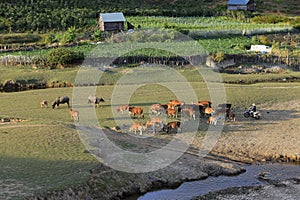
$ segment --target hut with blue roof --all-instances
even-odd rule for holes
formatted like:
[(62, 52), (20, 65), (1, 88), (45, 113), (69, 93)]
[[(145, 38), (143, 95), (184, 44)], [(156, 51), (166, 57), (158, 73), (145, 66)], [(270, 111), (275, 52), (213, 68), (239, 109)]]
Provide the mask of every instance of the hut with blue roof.
[(255, 4), (254, 0), (229, 0), (227, 6), (228, 4), (228, 10), (238, 10), (251, 11), (255, 11)]
[(102, 31), (124, 31), (124, 25), (126, 20), (122, 12), (117, 12), (115, 13), (100, 13), (99, 16), (99, 22), (98, 20), (99, 29)]

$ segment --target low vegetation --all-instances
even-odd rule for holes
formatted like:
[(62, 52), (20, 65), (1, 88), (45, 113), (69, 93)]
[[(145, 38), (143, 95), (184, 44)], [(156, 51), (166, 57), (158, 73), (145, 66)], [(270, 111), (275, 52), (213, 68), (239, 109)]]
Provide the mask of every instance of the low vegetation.
[[(85, 153), (85, 148), (78, 137), (72, 121), (69, 115), (69, 111), (66, 105), (61, 105), (58, 109), (52, 110), (52, 108), (40, 108), (39, 101), (44, 99), (50, 102), (60, 95), (67, 95), (72, 97), (72, 88), (58, 88), (60, 89), (33, 90), (17, 93), (2, 93), (1, 98), (0, 117), (5, 118), (17, 117), (26, 121), (15, 123), (0, 123), (1, 144), (0, 149), (1, 158), (0, 162), (1, 170), (1, 181), (6, 184), (9, 192), (0, 194), (4, 198), (21, 198), (49, 191), (83, 184), (89, 177), (89, 170), (93, 168), (97, 163), (90, 154)], [(237, 85), (225, 84), (227, 102), (233, 103), (233, 110), (238, 114), (240, 110), (254, 102), (258, 105), (259, 109), (265, 104), (270, 104), (299, 99), (299, 83), (259, 83), (252, 85)], [(154, 102), (162, 103), (168, 102), (170, 98), (175, 98), (170, 90), (158, 85), (146, 85), (135, 91), (130, 101), (131, 105), (142, 105), (146, 113), (145, 117), (148, 118), (147, 106)], [(101, 127), (114, 127), (116, 124), (111, 110), (117, 108), (109, 106), (114, 86), (99, 86), (96, 93), (107, 101), (95, 110)], [(210, 98), (206, 85), (202, 82), (193, 82), (192, 85), (199, 99), (208, 99)], [(126, 113), (121, 117), (130, 119)], [(92, 106), (87, 104), (82, 106), (82, 108)], [(15, 101), (15, 99), (22, 99), (22, 101)], [(201, 126), (206, 126), (204, 122)], [(14, 106), (11, 105), (13, 101)], [(139, 119), (134, 119), (144, 121)]]

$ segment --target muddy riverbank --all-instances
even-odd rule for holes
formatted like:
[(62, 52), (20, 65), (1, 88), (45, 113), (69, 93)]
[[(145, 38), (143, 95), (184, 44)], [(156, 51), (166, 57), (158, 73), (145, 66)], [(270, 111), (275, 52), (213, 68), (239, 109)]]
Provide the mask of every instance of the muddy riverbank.
[(201, 159), (197, 156), (189, 153), (185, 153), (177, 160), (169, 166), (153, 172), (143, 173), (129, 173), (115, 170), (102, 164), (101, 164), (96, 168), (91, 171), (91, 176), (88, 182), (81, 186), (67, 189), (63, 191), (53, 191), (46, 194), (36, 196), (28, 199), (56, 199), (99, 199), (103, 200), (114, 199), (123, 199), (137, 194), (141, 195), (147, 192), (163, 188), (175, 188), (184, 182), (189, 181), (206, 179), (207, 177), (224, 175), (227, 176), (233, 176), (245, 172), (245, 169), (238, 164), (217, 161), (210, 159)]

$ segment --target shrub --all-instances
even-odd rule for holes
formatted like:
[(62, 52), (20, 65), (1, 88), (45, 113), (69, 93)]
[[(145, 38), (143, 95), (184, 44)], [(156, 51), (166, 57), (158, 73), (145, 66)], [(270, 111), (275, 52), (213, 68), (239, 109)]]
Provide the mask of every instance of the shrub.
[(72, 65), (70, 64), (75, 64), (83, 60), (84, 59), (84, 55), (83, 52), (77, 52), (67, 48), (56, 48), (58, 49), (54, 49), (50, 50), (46, 56), (47, 64), (49, 65), (50, 69), (53, 69), (59, 67), (66, 67)]
[(270, 45), (271, 44), (267, 37), (263, 35), (260, 35), (259, 38), (260, 43), (264, 45)]
[(55, 34), (54, 33), (50, 33), (46, 35), (45, 39), (45, 43), (48, 45), (52, 44), (56, 42), (58, 42), (58, 41)]
[(64, 44), (69, 43), (73, 43), (77, 41), (77, 37), (76, 28), (74, 27), (70, 27), (64, 35), (62, 41), (60, 42)]
[(223, 52), (220, 51), (218, 52), (214, 55), (212, 57), (214, 61), (219, 63), (225, 59), (225, 56)]
[(97, 29), (92, 36), (92, 40), (95, 41), (104, 41), (105, 40), (105, 36), (104, 32), (99, 29)]

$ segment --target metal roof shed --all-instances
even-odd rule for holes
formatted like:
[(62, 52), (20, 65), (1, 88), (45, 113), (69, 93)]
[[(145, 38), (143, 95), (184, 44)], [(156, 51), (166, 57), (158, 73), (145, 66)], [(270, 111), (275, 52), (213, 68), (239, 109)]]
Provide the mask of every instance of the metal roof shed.
[(255, 4), (254, 0), (229, 0), (228, 3), (228, 10), (247, 10), (254, 11), (255, 9)]
[(122, 12), (119, 12), (115, 13), (100, 13), (99, 17), (99, 21), (98, 22), (100, 30), (105, 31), (123, 31), (124, 29), (124, 23), (126, 20)]

